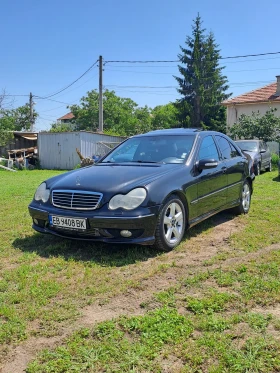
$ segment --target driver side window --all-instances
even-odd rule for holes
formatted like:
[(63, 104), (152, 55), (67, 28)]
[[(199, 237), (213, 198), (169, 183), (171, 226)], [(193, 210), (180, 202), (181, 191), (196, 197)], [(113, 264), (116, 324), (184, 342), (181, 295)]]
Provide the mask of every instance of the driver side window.
[(203, 140), (200, 147), (198, 159), (200, 160), (203, 159), (213, 159), (218, 160), (219, 158), (218, 152), (212, 136), (208, 136), (203, 139)]

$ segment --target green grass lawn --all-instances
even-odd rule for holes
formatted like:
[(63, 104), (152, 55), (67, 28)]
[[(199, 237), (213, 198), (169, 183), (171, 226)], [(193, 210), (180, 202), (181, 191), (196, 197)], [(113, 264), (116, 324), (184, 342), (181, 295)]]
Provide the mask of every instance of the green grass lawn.
[[(252, 373), (259, 372), (276, 372), (280, 370), (280, 319), (266, 310), (279, 307), (280, 293), (280, 254), (278, 250), (260, 250), (280, 241), (279, 219), (280, 184), (276, 172), (262, 174), (256, 178), (251, 210), (248, 215), (234, 218), (241, 224), (238, 232), (231, 235), (224, 251), (192, 270), (179, 268), (183, 275), (170, 289), (152, 294), (149, 302), (143, 304), (144, 316), (122, 317), (100, 323), (90, 329), (81, 327), (57, 348), (42, 351), (27, 367), (27, 373), (98, 372), (207, 372), (211, 373), (228, 372)], [(31, 220), (27, 208), (38, 185), (45, 179), (61, 172), (35, 170), (18, 172), (0, 171), (1, 215), (0, 239), (0, 358), (4, 359), (8, 350), (32, 337), (50, 337), (60, 335), (61, 330), (79, 319), (82, 308), (93, 303), (106, 304), (113, 297), (132, 289), (138, 289), (146, 281), (155, 281), (171, 267), (176, 267), (176, 260), (169, 254), (162, 254), (148, 247), (114, 246), (71, 241), (36, 233), (31, 229)], [(205, 236), (215, 228), (215, 217), (189, 231), (180, 247), (174, 251), (181, 255), (192, 249), (188, 243), (195, 244), (194, 237)]]

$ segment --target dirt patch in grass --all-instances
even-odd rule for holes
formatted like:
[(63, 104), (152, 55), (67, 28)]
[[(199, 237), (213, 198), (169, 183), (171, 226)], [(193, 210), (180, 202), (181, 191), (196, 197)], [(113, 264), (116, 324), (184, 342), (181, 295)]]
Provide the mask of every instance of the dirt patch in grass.
[[(37, 353), (46, 348), (52, 349), (64, 342), (67, 337), (75, 331), (83, 327), (91, 327), (99, 322), (113, 319), (122, 315), (131, 316), (136, 316), (145, 314), (147, 310), (142, 305), (152, 300), (154, 293), (166, 290), (180, 283), (180, 280), (190, 273), (205, 270), (205, 261), (211, 266), (223, 265), (227, 267), (244, 260), (262, 255), (263, 252), (279, 249), (280, 245), (275, 245), (257, 252), (246, 254), (239, 251), (234, 252), (229, 243), (230, 236), (234, 233), (243, 228), (242, 219), (237, 218), (231, 219), (226, 215), (221, 214), (213, 218), (214, 225), (207, 232), (200, 232), (182, 243), (179, 248), (160, 257), (151, 258), (141, 264), (140, 270), (138, 264), (132, 264), (125, 269), (119, 268), (114, 269), (119, 274), (121, 270), (124, 277), (133, 277), (134, 285), (123, 293), (113, 297), (100, 298), (92, 304), (80, 309), (80, 317), (70, 325), (65, 326), (58, 331), (56, 336), (48, 338), (42, 337), (30, 337), (25, 341), (9, 350), (6, 356), (2, 358), (3, 362), (1, 373), (24, 373), (28, 363), (34, 359)], [(181, 362), (167, 359), (164, 365), (164, 372), (171, 372), (170, 367), (174, 363), (178, 364), (178, 372), (181, 368)], [(135, 266), (142, 276), (135, 286)], [(36, 321), (29, 325), (29, 331), (36, 329)], [(149, 277), (142, 277), (145, 272), (151, 273)], [(153, 273), (152, 269), (156, 263), (157, 269)], [(227, 259), (229, 251), (232, 255), (232, 258)], [(163, 267), (158, 269), (159, 264)]]

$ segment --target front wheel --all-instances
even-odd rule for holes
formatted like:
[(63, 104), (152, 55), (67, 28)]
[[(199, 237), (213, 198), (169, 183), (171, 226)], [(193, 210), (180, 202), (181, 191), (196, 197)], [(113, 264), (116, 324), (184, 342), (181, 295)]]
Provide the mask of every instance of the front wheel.
[(183, 237), (185, 229), (186, 223), (186, 217), (185, 208), (181, 200), (177, 196), (171, 195), (165, 202), (160, 212), (157, 223), (155, 233), (155, 242), (154, 247), (159, 250), (164, 251), (169, 251), (176, 247), (181, 241)]
[(236, 214), (246, 214), (249, 212), (251, 200), (251, 187), (248, 181), (246, 180), (245, 180), (242, 188), (239, 206), (238, 206), (234, 209)]

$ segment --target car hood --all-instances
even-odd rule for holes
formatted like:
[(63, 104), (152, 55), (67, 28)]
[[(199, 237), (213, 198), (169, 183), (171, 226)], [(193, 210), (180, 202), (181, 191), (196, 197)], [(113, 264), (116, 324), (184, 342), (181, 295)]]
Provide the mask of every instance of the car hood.
[(91, 191), (103, 193), (125, 193), (138, 186), (144, 186), (164, 175), (171, 172), (178, 167), (183, 166), (176, 164), (131, 164), (104, 164), (100, 163), (90, 167), (83, 168), (70, 172), (66, 173), (54, 178), (54, 180), (50, 179), (47, 186), (52, 190), (57, 189), (64, 189), (69, 190), (74, 189)]

